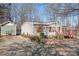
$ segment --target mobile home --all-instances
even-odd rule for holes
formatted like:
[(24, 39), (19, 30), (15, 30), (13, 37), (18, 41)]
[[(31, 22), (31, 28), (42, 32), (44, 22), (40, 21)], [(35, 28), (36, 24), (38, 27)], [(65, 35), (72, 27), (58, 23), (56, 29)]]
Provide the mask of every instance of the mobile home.
[(25, 34), (28, 35), (26, 34), (33, 35), (39, 35), (42, 31), (45, 35), (50, 36), (55, 35), (59, 33), (61, 33), (62, 29), (62, 26), (58, 24), (53, 22), (49, 22), (48, 24), (48, 22), (44, 23), (40, 22), (24, 22), (21, 27), (21, 34)]

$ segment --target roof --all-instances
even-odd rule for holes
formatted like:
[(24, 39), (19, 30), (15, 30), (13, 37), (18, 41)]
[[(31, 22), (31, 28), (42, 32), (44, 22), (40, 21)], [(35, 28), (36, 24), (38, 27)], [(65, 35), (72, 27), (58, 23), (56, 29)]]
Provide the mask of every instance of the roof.
[(8, 21), (6, 22), (5, 22), (1, 24), (0, 25), (1, 26), (3, 26), (9, 23), (14, 23), (12, 21)]
[(24, 22), (22, 25), (26, 23), (31, 23), (35, 25), (47, 25), (56, 24), (60, 25), (58, 23), (54, 22)]

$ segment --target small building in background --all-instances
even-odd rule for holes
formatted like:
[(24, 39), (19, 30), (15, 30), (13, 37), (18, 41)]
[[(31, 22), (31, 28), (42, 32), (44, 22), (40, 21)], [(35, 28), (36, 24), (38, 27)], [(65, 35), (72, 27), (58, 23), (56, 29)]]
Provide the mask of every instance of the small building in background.
[(16, 24), (10, 21), (6, 21), (8, 22), (5, 22), (0, 25), (1, 29), (1, 35), (16, 35)]

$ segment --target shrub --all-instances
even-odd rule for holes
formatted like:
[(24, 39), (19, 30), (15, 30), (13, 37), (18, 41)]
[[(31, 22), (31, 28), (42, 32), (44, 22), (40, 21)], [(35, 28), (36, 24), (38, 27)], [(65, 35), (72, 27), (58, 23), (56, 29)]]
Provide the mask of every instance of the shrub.
[(39, 43), (40, 43), (40, 38), (37, 36), (32, 36), (30, 37), (31, 41), (35, 41)]
[(44, 38), (45, 37), (44, 33), (41, 32), (40, 35), (41, 38)]
[(41, 32), (39, 38), (40, 36), (40, 42), (43, 43), (44, 43), (44, 40), (46, 37), (43, 32)]
[(57, 39), (57, 36), (49, 36), (48, 39)]
[(55, 36), (50, 36), (47, 38), (52, 39), (61, 39), (59, 40), (64, 39), (64, 36), (62, 35), (57, 35)]
[(38, 36), (32, 36), (30, 37), (31, 41), (36, 41), (38, 43), (44, 43), (45, 36), (44, 33), (40, 33), (40, 35)]
[(27, 35), (24, 33), (20, 36), (26, 37), (26, 38), (31, 36), (28, 34)]
[(62, 35), (57, 35), (57, 39), (61, 39), (60, 40), (64, 39), (64, 36)]

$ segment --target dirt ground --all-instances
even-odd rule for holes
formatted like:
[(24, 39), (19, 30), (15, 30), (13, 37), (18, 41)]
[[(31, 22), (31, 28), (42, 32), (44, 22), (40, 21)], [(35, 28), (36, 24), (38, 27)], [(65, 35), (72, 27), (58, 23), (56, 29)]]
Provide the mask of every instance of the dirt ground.
[(19, 43), (23, 41), (28, 41), (29, 39), (30, 38), (25, 38), (21, 36), (4, 36), (0, 38), (0, 47), (5, 46), (11, 44), (15, 42)]
[[(15, 43), (13, 42), (19, 43), (25, 41), (30, 41), (30, 39), (29, 38), (25, 38), (19, 35), (20, 36), (2, 36), (0, 39), (0, 48), (3, 46), (8, 46), (10, 44)], [(47, 43), (46, 41), (46, 44), (54, 44), (59, 42), (60, 41), (66, 42), (73, 41), (73, 39), (68, 39), (60, 40), (56, 40), (46, 39)]]
[(29, 38), (25, 38), (21, 36), (2, 36), (4, 37), (0, 38), (0, 56), (79, 56), (79, 39), (70, 39), (56, 40), (47, 39), (46, 42), (47, 40), (46, 44), (38, 44), (35, 42), (30, 41), (30, 39)]

